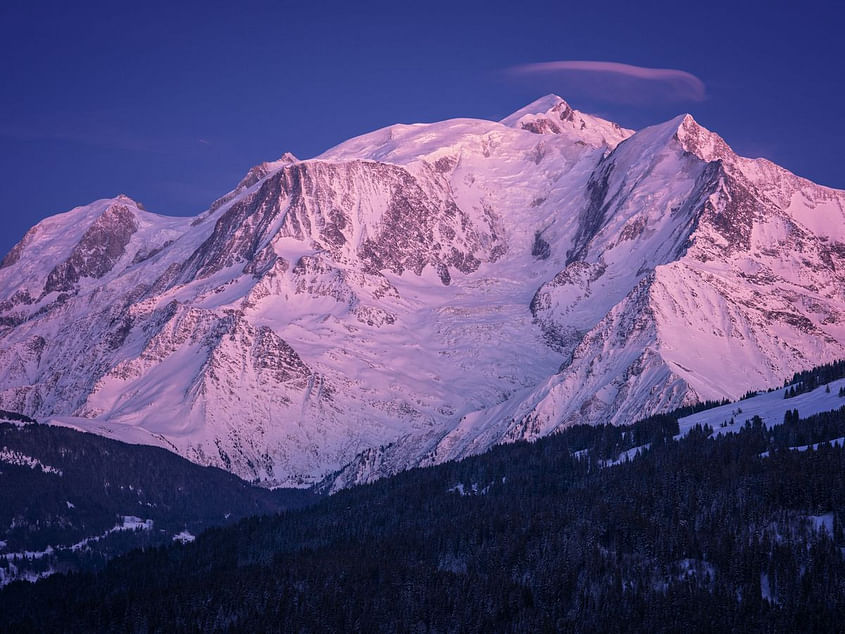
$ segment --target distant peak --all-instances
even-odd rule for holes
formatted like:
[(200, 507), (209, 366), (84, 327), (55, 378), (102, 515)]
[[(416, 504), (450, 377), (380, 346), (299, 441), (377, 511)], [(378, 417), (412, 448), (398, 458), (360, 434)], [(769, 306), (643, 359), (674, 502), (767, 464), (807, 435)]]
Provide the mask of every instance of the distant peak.
[(597, 148), (604, 146), (614, 148), (619, 143), (633, 134), (632, 130), (624, 129), (617, 124), (595, 116), (583, 113), (573, 108), (557, 94), (547, 94), (501, 120), (500, 123), (509, 127), (528, 131), (537, 134), (563, 134), (574, 135), (577, 140)]
[(668, 146), (679, 147), (683, 151), (693, 155), (706, 162), (733, 159), (736, 155), (722, 138), (699, 124), (691, 115), (687, 113), (675, 117), (665, 122), (647, 127), (637, 132), (635, 138), (639, 140), (638, 146), (641, 150), (644, 144), (651, 146), (656, 150)]
[(555, 110), (559, 111), (571, 108), (567, 102), (559, 96), (555, 94), (548, 94), (532, 102), (509, 115), (499, 122), (510, 127), (517, 127), (516, 125), (521, 119), (527, 115), (540, 115), (548, 113)]
[(300, 162), (291, 152), (285, 152), (280, 158), (274, 161), (263, 162), (251, 168), (236, 188), (236, 192), (250, 187), (270, 174), (288, 165)]
[(736, 155), (723, 139), (717, 134), (700, 125), (691, 115), (687, 113), (675, 119), (678, 123), (674, 136), (685, 150), (708, 162), (718, 160), (723, 160)]
[(709, 131), (698, 123), (691, 114), (685, 112), (684, 114), (678, 115), (666, 123), (667, 128), (673, 128), (676, 134), (682, 135), (689, 133), (698, 133), (701, 131), (709, 133)]
[[(209, 209), (211, 213), (223, 205), (231, 201), (240, 194), (254, 185), (269, 175), (289, 165), (295, 164), (300, 162), (296, 156), (289, 152), (285, 152), (280, 158), (274, 161), (263, 162), (252, 167), (232, 191), (213, 202)], [(202, 221), (203, 216), (197, 219), (198, 223)]]
[(537, 112), (543, 112), (551, 110), (560, 106), (568, 106), (567, 102), (562, 98), (558, 94), (550, 93), (529, 104), (526, 108), (538, 108)]
[(273, 161), (269, 161), (263, 162), (251, 168), (246, 178), (250, 178), (250, 175), (257, 175), (261, 178), (271, 173), (288, 165), (300, 162), (296, 156), (289, 152), (285, 152), (281, 157)]
[(140, 203), (136, 201), (126, 194), (120, 193), (111, 200), (115, 203), (129, 204), (143, 210), (144, 206)]

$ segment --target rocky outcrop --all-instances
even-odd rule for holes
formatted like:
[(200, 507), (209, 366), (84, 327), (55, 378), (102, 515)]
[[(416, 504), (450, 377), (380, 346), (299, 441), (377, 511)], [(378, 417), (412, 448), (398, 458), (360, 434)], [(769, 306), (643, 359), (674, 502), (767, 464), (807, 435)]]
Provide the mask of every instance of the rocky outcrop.
[(138, 230), (138, 224), (133, 213), (127, 205), (116, 203), (108, 208), (86, 231), (67, 259), (54, 267), (49, 273), (45, 282), (44, 293), (73, 290), (80, 278), (100, 278), (110, 271), (119, 258), (123, 256), (131, 237)]

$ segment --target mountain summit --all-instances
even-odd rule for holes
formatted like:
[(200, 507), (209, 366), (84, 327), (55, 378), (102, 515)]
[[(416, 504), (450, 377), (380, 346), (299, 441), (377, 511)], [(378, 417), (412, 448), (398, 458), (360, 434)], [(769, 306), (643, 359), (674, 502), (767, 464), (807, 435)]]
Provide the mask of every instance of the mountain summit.
[(576, 110), (556, 94), (549, 94), (516, 111), (501, 121), (503, 125), (540, 134), (564, 134), (568, 132), (577, 132), (582, 140), (590, 139), (591, 143), (608, 146), (612, 148), (625, 139), (632, 135), (635, 131), (622, 128), (617, 124)]
[(688, 115), (635, 132), (576, 110), (552, 94), (497, 122), (461, 118), (429, 124), (395, 125), (351, 139), (308, 161), (289, 156), (256, 166), (227, 194), (194, 219), (153, 215), (126, 197), (102, 200), (41, 221), (0, 263), (0, 408), (134, 442), (162, 445), (202, 464), (213, 464), (269, 486), (324, 483), (329, 489), (366, 481), (415, 465), (431, 464), (482, 451), (495, 443), (534, 438), (576, 423), (624, 422), (705, 399), (737, 398), (747, 391), (780, 384), (797, 370), (845, 357), (845, 192), (818, 186), (762, 159), (744, 159)]

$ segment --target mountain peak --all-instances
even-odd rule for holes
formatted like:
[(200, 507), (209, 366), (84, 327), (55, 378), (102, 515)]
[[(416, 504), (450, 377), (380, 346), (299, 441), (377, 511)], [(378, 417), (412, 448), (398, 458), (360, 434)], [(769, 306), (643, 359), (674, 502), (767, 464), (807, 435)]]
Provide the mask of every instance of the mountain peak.
[(539, 98), (509, 115), (499, 122), (510, 127), (518, 127), (518, 122), (527, 115), (539, 115), (548, 113), (555, 109), (561, 110), (569, 107), (566, 101), (556, 94), (548, 94)]
[(271, 173), (276, 171), (288, 165), (299, 162), (299, 159), (289, 152), (285, 152), (280, 158), (274, 161), (266, 161), (252, 167), (245, 176), (239, 183), (235, 190), (238, 191), (248, 188)]
[(198, 218), (165, 218), (137, 210), (126, 196), (106, 199), (38, 223), (0, 267), (0, 407), (43, 419), (79, 415), (83, 428), (137, 439), (144, 433), (193, 458), (275, 486), (301, 486), (330, 477), (340, 483), (362, 482), (404, 467), (459, 458), (505, 440), (532, 438), (576, 422), (620, 422), (698, 400), (738, 396), (749, 389), (779, 385), (790, 371), (845, 356), (845, 305), (841, 291), (845, 193), (803, 184), (770, 167), (735, 158), (722, 140), (685, 114), (633, 134), (604, 119), (577, 111), (557, 95), (546, 95), (499, 123), (474, 118), (388, 127), (354, 138), (311, 161), (296, 164), (291, 154), (255, 167), (241, 185)]
[[(263, 162), (250, 168), (246, 175), (239, 182), (234, 189), (212, 203), (209, 209), (210, 212), (214, 212), (222, 206), (230, 202), (242, 193), (272, 173), (277, 171), (289, 165), (300, 162), (294, 154), (286, 151), (280, 158), (274, 161)], [(202, 215), (197, 218), (195, 222), (200, 222), (206, 217)]]
[(522, 123), (542, 117), (547, 117), (553, 119), (565, 120), (575, 112), (564, 99), (554, 94), (548, 94), (534, 101), (514, 112), (500, 121), (503, 125), (516, 128), (524, 127)]
[(681, 150), (693, 155), (706, 162), (731, 159), (736, 155), (722, 138), (699, 124), (691, 115), (687, 113), (675, 117), (667, 121), (644, 128), (638, 131), (634, 137), (639, 140), (637, 151), (642, 152), (644, 147), (653, 148), (648, 152), (654, 152), (668, 145), (680, 146)]
[(736, 155), (720, 136), (699, 124), (691, 115), (687, 113), (673, 120), (678, 122), (674, 136), (685, 150), (708, 162), (726, 159)]
[(612, 149), (623, 140), (632, 135), (633, 131), (622, 128), (617, 124), (592, 115), (583, 113), (573, 108), (557, 94), (547, 94), (501, 120), (502, 125), (538, 134), (567, 134), (576, 136), (578, 141), (597, 147), (605, 146)]
[(128, 195), (124, 193), (121, 193), (111, 199), (114, 203), (130, 204), (139, 208), (139, 209), (143, 209), (143, 205), (133, 199)]

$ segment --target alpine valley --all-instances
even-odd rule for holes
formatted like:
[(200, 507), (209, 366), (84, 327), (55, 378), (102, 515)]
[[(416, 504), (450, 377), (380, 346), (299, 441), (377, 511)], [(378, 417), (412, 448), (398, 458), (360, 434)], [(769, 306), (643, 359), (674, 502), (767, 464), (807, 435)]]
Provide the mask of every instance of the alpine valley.
[(818, 186), (767, 161), (738, 157), (722, 139), (686, 115), (636, 132), (576, 110), (551, 94), (498, 122), (470, 119), (392, 126), (347, 141), (310, 160), (285, 156), (253, 168), (235, 188), (193, 219), (156, 215), (125, 196), (100, 200), (44, 220), (32, 228), (0, 263), (0, 408), (131, 443), (161, 446), (199, 464), (217, 466), (265, 487), (318, 487), (327, 492), (405, 470), (478, 454), (497, 444), (545, 436), (578, 423), (625, 423), (701, 401), (734, 400), (749, 391), (781, 386), (795, 372), (845, 357), (845, 192)]

